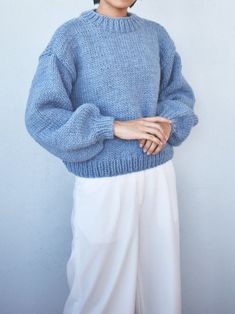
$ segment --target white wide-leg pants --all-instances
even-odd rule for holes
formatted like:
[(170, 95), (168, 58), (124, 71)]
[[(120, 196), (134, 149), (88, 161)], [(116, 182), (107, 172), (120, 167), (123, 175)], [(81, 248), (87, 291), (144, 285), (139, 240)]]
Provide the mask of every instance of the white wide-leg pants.
[(71, 218), (73, 237), (70, 257), (67, 263), (67, 276), (70, 293), (66, 301), (63, 314), (181, 314), (180, 250), (178, 210), (177, 198), (176, 179), (173, 162), (170, 160), (158, 166), (141, 171), (117, 176), (96, 178), (87, 178), (75, 176), (75, 182), (73, 194), (74, 202)]

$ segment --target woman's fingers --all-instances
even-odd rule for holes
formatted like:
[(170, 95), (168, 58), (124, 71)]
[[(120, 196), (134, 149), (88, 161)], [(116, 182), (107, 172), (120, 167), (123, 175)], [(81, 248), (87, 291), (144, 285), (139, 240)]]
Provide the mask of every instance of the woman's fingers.
[(152, 122), (164, 122), (171, 123), (173, 122), (169, 119), (164, 117), (156, 116), (152, 116), (154, 117), (145, 117), (141, 118), (141, 119)]
[(160, 152), (164, 145), (160, 144), (162, 143), (157, 144), (152, 141), (144, 139), (139, 139), (138, 142), (139, 140), (139, 145), (143, 150), (143, 152), (155, 155), (156, 154), (159, 152)]
[(143, 147), (143, 151), (146, 152), (147, 152), (151, 145), (153, 144), (154, 146), (158, 145), (149, 140), (148, 139), (145, 143), (145, 145)]
[(163, 144), (166, 143), (165, 135), (157, 128), (152, 127), (144, 126), (143, 130), (146, 132), (150, 133), (156, 136), (160, 139)]
[(158, 144), (158, 145), (150, 141), (147, 141), (143, 148), (144, 153), (150, 154), (151, 153), (157, 148), (155, 147), (157, 147), (161, 144)]
[(164, 146), (159, 145), (157, 146), (156, 146), (152, 153), (154, 155), (155, 155), (160, 152), (163, 147)]
[(165, 138), (166, 140), (166, 137), (164, 129), (161, 125), (160, 123), (145, 121), (144, 122), (144, 126), (146, 127), (150, 127), (155, 128), (155, 129), (160, 131)]
[(150, 140), (151, 141), (157, 144), (161, 143), (161, 140), (159, 139), (154, 135), (148, 133), (142, 132), (140, 135), (140, 139)]
[(140, 139), (138, 140), (139, 142), (139, 146), (142, 147), (143, 147), (146, 142), (146, 140), (144, 139)]
[[(141, 119), (143, 123), (141, 125), (141, 129), (143, 133), (144, 131), (144, 138), (140, 139), (139, 141), (140, 145), (145, 153), (150, 154), (154, 154), (154, 155), (160, 152), (167, 140), (167, 136), (165, 133), (165, 128), (161, 126), (158, 122), (172, 123), (172, 121), (166, 118), (156, 116), (158, 117), (146, 117)], [(150, 133), (151, 138), (150, 139), (148, 135)]]
[(144, 152), (147, 152), (147, 154), (153, 154), (155, 151), (155, 154), (160, 151), (163, 147), (164, 145), (160, 143), (161, 144), (156, 145), (155, 143), (151, 142), (148, 146), (148, 147), (146, 151), (145, 147), (143, 148)]
[(154, 155), (158, 153), (163, 148), (164, 144), (163, 145), (160, 141), (159, 144), (157, 144), (154, 142), (150, 140), (141, 139), (140, 141), (139, 139), (139, 145), (142, 149), (144, 153), (150, 154), (154, 154)]

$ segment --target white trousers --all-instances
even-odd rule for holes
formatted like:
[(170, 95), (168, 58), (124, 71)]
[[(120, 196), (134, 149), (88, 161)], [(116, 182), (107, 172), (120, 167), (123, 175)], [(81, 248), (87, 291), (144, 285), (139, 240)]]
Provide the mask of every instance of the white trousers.
[(70, 293), (66, 301), (63, 314), (181, 314), (180, 250), (178, 210), (175, 172), (173, 162), (170, 160), (158, 166), (141, 171), (117, 176), (96, 178), (86, 178), (75, 176), (75, 182), (73, 196), (74, 203), (71, 218), (71, 224), (73, 235), (70, 258), (67, 263), (67, 277)]

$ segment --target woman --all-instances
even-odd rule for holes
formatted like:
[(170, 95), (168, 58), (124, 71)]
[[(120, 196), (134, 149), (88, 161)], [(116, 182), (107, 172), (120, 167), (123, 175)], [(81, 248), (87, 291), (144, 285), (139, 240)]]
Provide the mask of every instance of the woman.
[(98, 8), (88, 10), (60, 25), (41, 54), (29, 93), (25, 115), (25, 123), (28, 131), (39, 144), (61, 160), (66, 167), (75, 177), (73, 196), (74, 203), (71, 218), (73, 237), (70, 257), (67, 264), (67, 274), (70, 291), (64, 309), (64, 314), (129, 314), (133, 313), (158, 314), (179, 314), (181, 310), (179, 239), (179, 227), (175, 172), (172, 160), (174, 146), (179, 146), (188, 136), (192, 127), (198, 123), (198, 117), (193, 111), (195, 99), (192, 89), (183, 76), (181, 70), (181, 59), (170, 36), (164, 27), (158, 23), (128, 12), (128, 7), (132, 7), (136, 1), (130, 0), (100, 0)]

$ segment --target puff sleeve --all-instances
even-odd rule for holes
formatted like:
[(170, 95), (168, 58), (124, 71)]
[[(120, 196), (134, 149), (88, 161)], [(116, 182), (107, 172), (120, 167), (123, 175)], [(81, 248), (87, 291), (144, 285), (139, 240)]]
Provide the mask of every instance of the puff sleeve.
[[(37, 66), (30, 88), (25, 111), (25, 124), (28, 132), (41, 146), (54, 155), (64, 161), (73, 162), (79, 162), (89, 160), (103, 150), (105, 139), (111, 139), (114, 137), (113, 128), (114, 117), (102, 115), (99, 108), (93, 103), (88, 102), (79, 105), (75, 110), (71, 100), (71, 94), (73, 83), (76, 78), (76, 69), (72, 54), (67, 46), (66, 49), (66, 58), (62, 58), (61, 54), (57, 54), (54, 48), (58, 47), (62, 48), (66, 46), (58, 44), (54, 35), (51, 41), (39, 57)], [(56, 33), (58, 38), (58, 30)]]
[(194, 92), (182, 73), (182, 67), (181, 58), (179, 54), (176, 50), (175, 44), (163, 26), (159, 26), (159, 34), (158, 32), (159, 42), (161, 72), (160, 87), (157, 111), (157, 115), (165, 117), (172, 120), (172, 127), (168, 142), (170, 144), (174, 146), (179, 146), (188, 136), (191, 130), (199, 121), (198, 116), (194, 113), (195, 99)]

